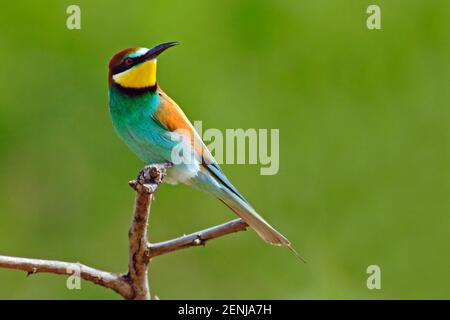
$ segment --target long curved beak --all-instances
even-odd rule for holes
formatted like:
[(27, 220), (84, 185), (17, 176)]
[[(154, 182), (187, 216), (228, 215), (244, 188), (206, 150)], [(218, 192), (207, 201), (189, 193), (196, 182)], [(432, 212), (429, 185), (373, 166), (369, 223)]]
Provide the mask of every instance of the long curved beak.
[(157, 45), (152, 48), (144, 55), (144, 59), (146, 60), (150, 60), (155, 58), (159, 56), (162, 52), (169, 48), (179, 44), (179, 42), (178, 42), (174, 41), (176, 42), (170, 42), (164, 43)]

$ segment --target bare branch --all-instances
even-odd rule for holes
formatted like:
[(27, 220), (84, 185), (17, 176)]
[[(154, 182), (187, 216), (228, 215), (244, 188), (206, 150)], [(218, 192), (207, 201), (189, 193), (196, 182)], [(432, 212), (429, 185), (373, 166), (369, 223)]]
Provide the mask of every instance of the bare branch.
[(113, 290), (126, 299), (146, 300), (150, 299), (150, 291), (148, 281), (148, 267), (151, 258), (174, 251), (195, 246), (204, 245), (208, 241), (234, 232), (243, 231), (249, 226), (243, 219), (236, 219), (226, 223), (174, 239), (153, 244), (148, 243), (147, 236), (148, 222), (151, 204), (154, 199), (154, 195), (164, 176), (167, 168), (172, 165), (169, 163), (146, 166), (139, 174), (136, 180), (130, 181), (129, 185), (136, 191), (136, 195), (133, 219), (128, 233), (129, 241), (129, 254), (128, 271), (126, 275), (113, 273), (100, 270), (78, 263), (49, 260), (34, 259), (6, 256), (0, 256), (0, 268), (16, 269), (25, 271), (29, 274), (40, 273), (51, 273), (63, 275), (73, 275), (75, 270), (79, 272), (79, 276), (83, 279)]
[(113, 290), (115, 291), (127, 299), (132, 297), (132, 290), (131, 286), (121, 275), (92, 268), (76, 262), (65, 262), (50, 260), (32, 259), (8, 256), (0, 256), (0, 267), (4, 268), (21, 270), (25, 271), (29, 274), (40, 273), (51, 273), (71, 276), (75, 271), (79, 271), (79, 275), (83, 279)]
[(207, 241), (232, 233), (247, 230), (248, 224), (243, 219), (239, 218), (229, 222), (203, 230), (171, 240), (148, 245), (148, 256), (152, 258), (160, 255), (190, 247), (202, 245), (205, 245)]
[(157, 165), (147, 166), (139, 173), (137, 179), (128, 183), (136, 192), (134, 215), (129, 231), (129, 270), (127, 276), (132, 284), (135, 296), (132, 298), (138, 300), (150, 300), (150, 291), (148, 281), (148, 266), (150, 259), (147, 250), (147, 228), (151, 203), (153, 200), (153, 195), (159, 185), (162, 181), (164, 175), (167, 168), (171, 166), (170, 164)]

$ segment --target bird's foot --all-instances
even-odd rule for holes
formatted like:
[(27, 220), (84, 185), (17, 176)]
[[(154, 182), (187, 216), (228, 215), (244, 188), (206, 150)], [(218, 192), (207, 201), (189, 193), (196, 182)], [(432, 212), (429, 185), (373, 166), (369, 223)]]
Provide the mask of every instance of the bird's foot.
[(129, 184), (135, 191), (145, 191), (149, 193), (154, 193), (159, 185), (161, 184), (163, 179), (166, 174), (167, 169), (174, 165), (170, 162), (166, 162), (161, 164), (153, 164), (145, 166), (138, 174), (136, 180), (130, 181)]

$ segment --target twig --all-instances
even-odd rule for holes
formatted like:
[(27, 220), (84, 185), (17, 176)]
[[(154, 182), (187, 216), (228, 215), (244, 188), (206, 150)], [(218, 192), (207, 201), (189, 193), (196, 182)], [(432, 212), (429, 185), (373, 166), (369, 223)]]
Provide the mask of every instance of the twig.
[(129, 282), (125, 280), (122, 275), (95, 269), (76, 262), (65, 262), (50, 260), (32, 259), (8, 256), (0, 256), (0, 267), (4, 268), (21, 270), (25, 271), (30, 275), (36, 273), (51, 273), (65, 275), (71, 275), (75, 272), (79, 272), (80, 277), (85, 280), (92, 282), (115, 291), (121, 295), (126, 299), (130, 299), (132, 296), (132, 288)]
[(216, 226), (171, 240), (148, 245), (148, 254), (151, 258), (171, 252), (194, 246), (205, 245), (207, 241), (216, 238), (232, 233), (240, 231), (245, 231), (248, 225), (243, 219), (239, 218), (229, 222)]
[(126, 299), (146, 300), (150, 299), (150, 291), (148, 281), (148, 267), (151, 258), (164, 254), (194, 246), (204, 245), (208, 241), (232, 233), (245, 230), (249, 226), (241, 219), (236, 219), (226, 223), (174, 239), (152, 244), (148, 243), (147, 236), (147, 228), (151, 204), (154, 199), (154, 194), (171, 164), (165, 163), (146, 166), (139, 174), (136, 180), (130, 181), (129, 184), (136, 192), (134, 215), (129, 231), (129, 261), (127, 274), (118, 274), (95, 269), (79, 263), (25, 258), (0, 255), (0, 268), (23, 270), (29, 274), (40, 273), (51, 273), (63, 275), (73, 275), (75, 269), (81, 278), (99, 285), (113, 290)]
[(141, 300), (150, 300), (150, 291), (148, 281), (148, 266), (150, 259), (147, 250), (147, 233), (151, 202), (153, 201), (153, 195), (162, 180), (166, 170), (171, 165), (167, 164), (156, 165), (145, 167), (138, 175), (137, 179), (128, 183), (136, 192), (135, 206), (134, 213), (134, 217), (129, 230), (129, 270), (127, 276), (132, 284), (135, 295), (132, 299)]

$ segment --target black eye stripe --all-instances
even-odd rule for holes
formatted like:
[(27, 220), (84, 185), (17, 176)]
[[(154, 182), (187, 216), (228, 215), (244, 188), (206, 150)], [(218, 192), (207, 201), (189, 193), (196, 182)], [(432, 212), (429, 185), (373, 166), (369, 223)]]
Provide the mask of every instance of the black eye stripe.
[[(137, 57), (124, 57), (124, 58), (119, 65), (118, 65), (112, 69), (113, 73), (113, 74), (117, 74), (127, 70), (144, 61), (145, 61), (145, 57), (141, 56)], [(129, 64), (127, 64), (124, 62), (128, 59), (134, 60), (133, 61), (133, 63)]]

